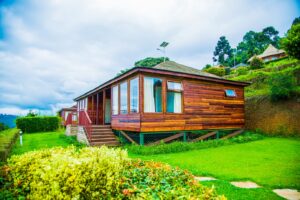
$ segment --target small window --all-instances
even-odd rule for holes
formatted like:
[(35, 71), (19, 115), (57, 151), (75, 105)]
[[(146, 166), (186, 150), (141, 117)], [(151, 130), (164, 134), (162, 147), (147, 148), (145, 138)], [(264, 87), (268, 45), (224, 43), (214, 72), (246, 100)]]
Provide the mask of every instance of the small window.
[(167, 112), (170, 113), (181, 113), (182, 111), (182, 85), (181, 83), (173, 82), (167, 82)]
[(113, 115), (117, 115), (118, 113), (119, 106), (118, 101), (119, 103), (118, 94), (119, 90), (118, 86), (114, 86), (112, 90), (112, 98), (113, 96), (112, 101), (112, 113)]
[(236, 97), (236, 93), (235, 90), (230, 89), (226, 89), (228, 90), (225, 90), (225, 93), (226, 97)]
[(121, 84), (120, 87), (120, 113), (122, 114), (126, 114), (128, 113), (127, 110), (128, 112), (127, 107), (128, 103), (126, 102), (128, 101), (127, 98), (127, 93), (128, 95), (127, 88), (127, 82), (125, 82)]

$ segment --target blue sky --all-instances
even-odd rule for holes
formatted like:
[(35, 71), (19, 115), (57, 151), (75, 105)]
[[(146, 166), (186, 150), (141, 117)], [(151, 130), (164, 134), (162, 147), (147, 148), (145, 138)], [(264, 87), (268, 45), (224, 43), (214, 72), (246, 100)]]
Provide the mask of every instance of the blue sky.
[(248, 30), (260, 31), (266, 26), (274, 26), (283, 36), (289, 28), (294, 18), (300, 16), (300, 1), (284, 0), (247, 1), (229, 0), (202, 1), (198, 0), (179, 1), (181, 0), (149, 1), (131, 0), (119, 1), (89, 0), (85, 1), (73, 0), (49, 0), (45, 1), (35, 0), (19, 0), (0, 1), (0, 113), (23, 114), (30, 109), (39, 110), (43, 113), (53, 113), (63, 106), (69, 106), (74, 103), (71, 99), (111, 78), (122, 69), (131, 67), (135, 61), (150, 56), (155, 57), (163, 55), (155, 49), (163, 41), (168, 41), (167, 56), (174, 61), (200, 69), (207, 63), (212, 63), (212, 57), (213, 51), (219, 37), (225, 35), (232, 46), (236, 45)]

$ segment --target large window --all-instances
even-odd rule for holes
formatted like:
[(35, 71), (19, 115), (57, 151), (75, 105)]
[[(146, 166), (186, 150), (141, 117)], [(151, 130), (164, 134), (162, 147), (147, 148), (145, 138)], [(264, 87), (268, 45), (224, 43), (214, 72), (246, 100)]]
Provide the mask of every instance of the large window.
[(138, 113), (139, 111), (139, 79), (137, 78), (133, 78), (135, 79), (130, 80), (130, 112), (133, 113)]
[(121, 84), (120, 87), (120, 112), (121, 114), (125, 114), (129, 113), (127, 111), (128, 100), (127, 99), (127, 82), (125, 82)]
[(145, 77), (144, 80), (144, 112), (162, 112), (162, 80), (158, 78)]
[(114, 86), (112, 90), (112, 95), (113, 99), (112, 104), (112, 113), (113, 115), (117, 115), (118, 114), (119, 106), (119, 101), (118, 96), (119, 90), (118, 86)]
[(177, 82), (167, 82), (167, 112), (172, 113), (181, 113), (182, 111), (182, 84)]

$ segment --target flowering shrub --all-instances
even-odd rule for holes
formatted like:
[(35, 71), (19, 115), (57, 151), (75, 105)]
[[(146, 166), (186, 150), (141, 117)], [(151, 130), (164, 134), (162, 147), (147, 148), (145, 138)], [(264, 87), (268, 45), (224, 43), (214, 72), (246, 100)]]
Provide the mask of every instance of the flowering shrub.
[(9, 160), (7, 165), (2, 167), (0, 179), (0, 199), (10, 199), (15, 198), (22, 199), (173, 199), (177, 198), (184, 199), (223, 199), (224, 197), (217, 196), (214, 189), (201, 186), (198, 182), (194, 180), (192, 175), (188, 172), (159, 163), (138, 161), (129, 159), (126, 151), (118, 149), (110, 149), (106, 147), (96, 148), (88, 147), (77, 150), (73, 147), (65, 149), (61, 148), (56, 148), (37, 151), (27, 153), (20, 156), (14, 156)]
[(133, 160), (127, 164), (126, 168), (123, 172), (123, 176), (121, 180), (122, 194), (122, 198), (135, 199), (226, 199), (222, 196), (217, 196), (214, 189), (205, 187), (199, 184), (199, 182), (195, 180), (193, 176), (190, 172), (176, 168), (171, 167), (165, 164), (155, 162), (135, 160)]

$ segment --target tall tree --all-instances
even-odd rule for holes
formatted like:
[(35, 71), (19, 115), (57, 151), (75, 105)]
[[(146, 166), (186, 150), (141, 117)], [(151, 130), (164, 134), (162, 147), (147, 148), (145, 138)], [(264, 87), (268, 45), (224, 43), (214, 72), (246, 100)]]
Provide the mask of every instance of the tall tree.
[(300, 17), (298, 17), (294, 19), (292, 25), (295, 25), (300, 23)]
[(292, 26), (290, 30), (288, 30), (286, 37), (281, 40), (281, 44), (283, 48), (287, 53), (289, 55), (295, 58), (300, 59), (300, 23), (297, 24)]
[(217, 46), (215, 48), (213, 60), (215, 61), (213, 62), (218, 61), (218, 63), (223, 65), (228, 66), (228, 59), (231, 55), (232, 54), (232, 50), (230, 45), (228, 41), (225, 36), (221, 36), (219, 39), (218, 43), (217, 41)]

